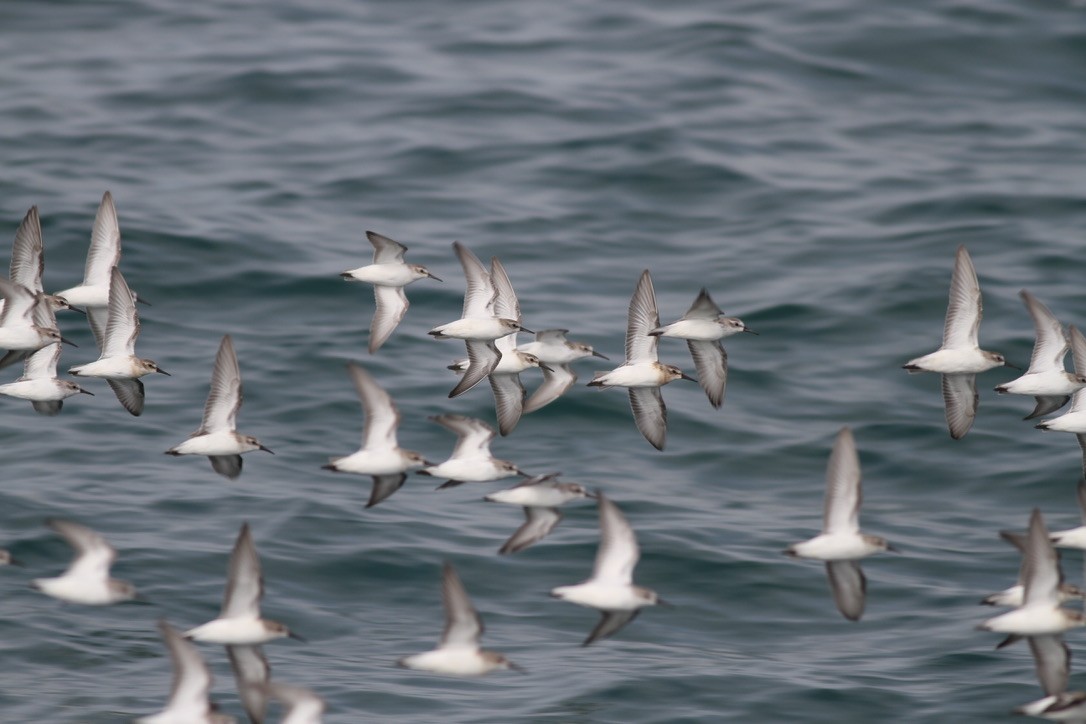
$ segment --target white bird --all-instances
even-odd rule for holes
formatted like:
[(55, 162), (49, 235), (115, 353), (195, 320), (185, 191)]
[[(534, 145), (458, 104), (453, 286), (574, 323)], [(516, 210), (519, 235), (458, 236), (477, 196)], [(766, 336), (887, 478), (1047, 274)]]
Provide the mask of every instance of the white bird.
[(43, 593), (66, 602), (90, 605), (107, 605), (135, 599), (137, 595), (134, 586), (128, 582), (110, 578), (110, 568), (116, 557), (116, 551), (101, 535), (87, 527), (66, 520), (48, 519), (45, 524), (63, 537), (75, 551), (75, 557), (65, 573), (58, 577), (32, 580), (31, 585)]
[(361, 281), (374, 285), (376, 309), (370, 328), (369, 353), (373, 354), (385, 343), (403, 318), (409, 306), (404, 290), (405, 286), (419, 279), (428, 278), (443, 281), (422, 265), (406, 263), (404, 257), (407, 247), (389, 238), (371, 231), (366, 231), (366, 236), (374, 248), (373, 264), (342, 272), (340, 276), (349, 281)]
[(112, 285), (111, 270), (119, 264), (121, 252), (121, 241), (117, 214), (111, 193), (106, 191), (98, 208), (93, 227), (90, 245), (87, 256), (83, 284), (55, 293), (70, 305), (89, 307), (105, 307), (109, 305), (110, 291)]
[(979, 349), (978, 333), (982, 315), (982, 297), (975, 269), (965, 245), (958, 248), (952, 277), (942, 345), (937, 351), (909, 361), (903, 367), (910, 372), (927, 371), (943, 373), (942, 386), (946, 418), (952, 439), (961, 439), (972, 426), (975, 418), (978, 400), (975, 384), (975, 374), (999, 366), (1009, 366), (1002, 355)]
[(1082, 613), (1061, 608), (1059, 590), (1062, 579), (1056, 552), (1050, 540), (1039, 510), (1034, 509), (1031, 515), (1026, 545), (1023, 582), (1024, 586), (1023, 605), (1013, 610), (990, 619), (979, 625), (977, 629), (1010, 634), (998, 647), (1006, 646), (1023, 636), (1038, 636), (1058, 634), (1073, 627), (1086, 625), (1086, 619)]
[(266, 713), (268, 694), (267, 688), (270, 677), (270, 666), (261, 645), (227, 645), (226, 649), (240, 699), (251, 722), (262, 723)]
[(1020, 295), (1033, 321), (1035, 329), (1035, 342), (1029, 367), (1023, 375), (1009, 382), (995, 387), (996, 392), (1035, 396), (1036, 407), (1025, 419), (1031, 419), (1054, 412), (1063, 406), (1074, 392), (1086, 386), (1086, 376), (1069, 373), (1064, 369), (1064, 360), (1070, 348), (1070, 343), (1062, 325), (1047, 307), (1026, 290), (1021, 290)]
[(287, 709), (280, 724), (321, 724), (326, 705), (322, 699), (310, 690), (277, 682), (273, 682), (267, 685), (268, 694), (283, 704)]
[(196, 647), (184, 639), (164, 620), (160, 620), (158, 626), (173, 663), (173, 676), (169, 698), (165, 709), (156, 714), (134, 720), (138, 724), (232, 724), (237, 721), (234, 717), (217, 713), (208, 698), (213, 679), (209, 669)]
[(697, 298), (680, 320), (651, 330), (648, 335), (685, 339), (698, 373), (698, 381), (714, 408), (720, 408), (723, 402), (728, 371), (727, 354), (719, 340), (743, 332), (756, 334), (738, 318), (724, 316), (723, 311), (714, 303), (706, 289), (702, 288)]
[(552, 597), (601, 611), (601, 619), (582, 645), (587, 646), (595, 641), (615, 634), (638, 615), (641, 608), (652, 605), (667, 605), (656, 592), (644, 587), (633, 585), (633, 571), (639, 559), (640, 551), (633, 531), (625, 517), (617, 506), (602, 494), (597, 493), (599, 516), (600, 542), (591, 577), (579, 584), (554, 588), (551, 592)]
[(400, 414), (387, 392), (380, 387), (370, 374), (357, 365), (350, 363), (347, 367), (365, 412), (365, 424), (361, 449), (350, 455), (331, 459), (322, 469), (373, 476), (373, 485), (367, 508), (375, 506), (398, 490), (405, 482), (407, 470), (431, 464), (418, 453), (400, 448), (397, 439), (397, 429), (401, 419)]
[[(980, 602), (984, 605), (1000, 606), (1015, 608), (1020, 607), (1024, 601), (1024, 581), (1027, 575), (1027, 569), (1025, 552), (1027, 543), (1027, 536), (1010, 531), (1000, 531), (1000, 537), (1014, 546), (1022, 554), (1018, 578), (1016, 584), (1002, 591), (988, 596)], [(1083, 592), (1074, 585), (1064, 582), (1059, 587), (1059, 598), (1061, 602), (1084, 598)], [(1051, 537), (1055, 538), (1056, 534), (1054, 532)]]
[(401, 658), (397, 663), (402, 667), (445, 675), (463, 677), (481, 676), (494, 670), (522, 670), (500, 653), (480, 649), (480, 640), (484, 626), (452, 564), (446, 562), (443, 567), (442, 590), (445, 613), (445, 627), (437, 648), (426, 652)]
[(218, 473), (230, 479), (238, 478), (242, 470), (242, 453), (260, 450), (273, 453), (252, 435), (243, 435), (236, 432), (236, 418), (243, 399), (241, 377), (237, 358), (230, 335), (225, 335), (220, 344), (213, 367), (209, 394), (206, 401), (201, 426), (182, 443), (166, 451), (170, 455), (177, 456), (189, 454), (208, 456), (213, 469)]
[(68, 380), (60, 379), (56, 376), (56, 368), (61, 352), (60, 343), (53, 343), (34, 352), (26, 359), (23, 375), (13, 382), (0, 385), (0, 394), (31, 401), (35, 411), (42, 415), (51, 416), (57, 415), (61, 411), (64, 399), (80, 393), (94, 396), (93, 393)]
[(517, 347), (522, 352), (534, 355), (539, 361), (543, 370), (544, 382), (524, 401), (523, 412), (529, 413), (544, 407), (560, 397), (576, 382), (577, 376), (570, 365), (574, 361), (592, 356), (607, 360), (606, 356), (598, 352), (591, 346), (581, 342), (570, 341), (566, 340), (567, 329), (550, 329), (537, 332), (535, 341)]
[(243, 523), (229, 560), (228, 575), (221, 612), (216, 619), (185, 632), (185, 638), (203, 642), (231, 645), (252, 645), (264, 643), (278, 638), (287, 637), (303, 640), (284, 624), (261, 618), (260, 603), (264, 590), (261, 566), (248, 523)]
[[(39, 214), (37, 206), (32, 206), (24, 217), (16, 233), (13, 243), (9, 277), (14, 284), (20, 285), (37, 294), (42, 294), (53, 311), (68, 309), (81, 312), (83, 311), (73, 307), (64, 299), (55, 295), (45, 295), (42, 280), (44, 268), (44, 247)], [(0, 300), (0, 310), (5, 302)]]
[(423, 475), (449, 478), (438, 490), (469, 482), (488, 482), (517, 475), (526, 476), (524, 472), (511, 462), (494, 458), (490, 450), (490, 444), (496, 434), (493, 428), (481, 420), (460, 415), (446, 414), (429, 418), (458, 435), (457, 442), (449, 459), (437, 465), (424, 468), (418, 472)]
[(659, 363), (657, 355), (658, 338), (648, 334), (660, 326), (655, 294), (649, 271), (645, 270), (641, 276), (629, 306), (625, 350), (625, 364), (609, 372), (597, 372), (588, 386), (606, 388), (616, 386), (629, 387), (630, 403), (636, 425), (648, 441), (659, 450), (663, 450), (666, 441), (667, 421), (666, 409), (660, 390), (661, 386), (677, 379), (694, 380), (675, 366)]
[(6, 301), (0, 314), (0, 348), (10, 350), (0, 360), (0, 368), (9, 366), (25, 358), (27, 354), (53, 343), (65, 343), (76, 346), (61, 336), (44, 296), (37, 294), (22, 286), (0, 278), (0, 293)]
[(884, 538), (859, 532), (859, 512), (862, 501), (861, 470), (854, 438), (849, 427), (844, 427), (838, 433), (827, 466), (822, 533), (812, 539), (789, 546), (784, 553), (791, 556), (825, 561), (827, 574), (837, 609), (849, 620), (858, 621), (864, 611), (866, 582), (858, 560), (881, 551), (894, 550)]
[(517, 319), (496, 317), (492, 312), (496, 289), (490, 274), (474, 254), (457, 241), (453, 245), (464, 271), (467, 285), (461, 319), (434, 328), (428, 333), (438, 339), (456, 338), (465, 340), (468, 354), (469, 365), (459, 382), (449, 394), (450, 398), (455, 397), (472, 388), (490, 373), (499, 362), (501, 355), (494, 346), (494, 340), (518, 331), (530, 332), (523, 328)]
[(1054, 635), (1029, 637), (1029, 645), (1034, 658), (1037, 677), (1046, 696), (1014, 709), (1014, 713), (1039, 717), (1057, 721), (1086, 721), (1086, 692), (1067, 692), (1070, 664), (1070, 652), (1062, 636)]
[[(1034, 427), (1044, 430), (1075, 433), (1083, 455), (1083, 470), (1086, 475), (1086, 389), (1080, 389), (1073, 393), (1070, 407), (1067, 412), (1057, 417), (1041, 421)], [(1086, 337), (1072, 324), (1069, 328), (1069, 334), (1073, 356), (1076, 375), (1086, 376)]]
[(581, 484), (557, 482), (558, 472), (531, 478), (511, 488), (495, 492), (484, 497), (486, 501), (523, 506), (526, 522), (498, 549), (501, 555), (520, 552), (547, 536), (563, 517), (558, 507), (575, 499), (596, 498), (595, 494), (590, 492)]
[(137, 416), (142, 413), (144, 405), (144, 387), (139, 378), (153, 372), (169, 375), (152, 360), (140, 358), (135, 355), (135, 344), (140, 331), (140, 324), (135, 304), (135, 299), (119, 269), (114, 266), (110, 272), (111, 283), (106, 319), (103, 326), (100, 307), (88, 306), (88, 318), (100, 349), (100, 357), (96, 361), (70, 368), (69, 375), (104, 378), (127, 411)]

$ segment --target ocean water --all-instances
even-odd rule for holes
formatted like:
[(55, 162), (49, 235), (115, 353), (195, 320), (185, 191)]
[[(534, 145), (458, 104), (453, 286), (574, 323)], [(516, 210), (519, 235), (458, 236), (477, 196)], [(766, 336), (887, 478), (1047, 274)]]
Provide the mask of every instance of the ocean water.
[[(12, 234), (29, 206), (41, 207), (50, 291), (79, 282), (96, 203), (109, 188), (120, 212), (126, 279), (146, 300), (139, 349), (174, 376), (148, 378), (146, 413), (131, 418), (101, 383), (48, 419), (19, 400), (1, 399), (0, 539), (27, 567), (0, 570), (0, 722), (121, 722), (162, 708), (171, 667), (154, 625), (159, 617), (186, 628), (217, 614), (230, 549), (243, 520), (251, 523), (266, 577), (264, 612), (308, 638), (266, 645), (275, 678), (312, 688), (328, 701), (327, 722), (975, 722), (1009, 719), (1009, 709), (1041, 695), (1025, 645), (994, 651), (997, 636), (973, 630), (991, 613), (978, 599), (1013, 583), (1019, 559), (996, 531), (1022, 528), (1036, 505), (1054, 528), (1076, 525), (1080, 453), (1073, 436), (1039, 432), (1021, 420), (1033, 402), (992, 392), (1015, 371), (984, 373), (977, 425), (961, 442), (947, 436), (937, 376), (904, 374), (899, 365), (938, 346), (955, 247), (968, 245), (985, 291), (981, 345), (1027, 364), (1033, 328), (1016, 292), (1029, 288), (1066, 323), (1086, 324), (1086, 9), (1066, 0), (924, 1), (898, 7), (858, 2), (347, 2), (44, 2), (0, 4), (0, 222)], [(434, 492), (434, 480), (415, 476), (389, 501), (366, 511), (369, 479), (319, 470), (326, 458), (356, 450), (363, 418), (344, 366), (358, 361), (392, 393), (403, 415), (399, 442), (440, 461), (454, 440), (426, 417), (448, 411), (494, 419), (486, 385), (449, 401), (459, 343), (427, 338), (426, 329), (458, 317), (464, 284), (451, 241), (505, 262), (530, 329), (561, 327), (620, 362), (628, 300), (642, 269), (651, 269), (664, 322), (682, 315), (701, 287), (760, 334), (728, 340), (731, 370), (725, 406), (715, 411), (692, 382), (664, 388), (671, 424), (666, 452), (653, 450), (634, 428), (624, 392), (576, 388), (493, 444), (495, 453), (533, 472), (554, 471), (607, 492), (630, 518), (643, 550), (635, 578), (676, 605), (647, 611), (613, 639), (581, 649), (596, 613), (548, 598), (548, 590), (588, 576), (598, 540), (595, 508), (573, 504), (551, 537), (515, 557), (495, 553), (522, 518), (517, 509), (480, 502), (498, 483)], [(865, 476), (864, 529), (887, 537), (903, 552), (867, 559), (868, 609), (858, 624), (835, 611), (820, 563), (788, 560), (780, 551), (820, 528), (826, 456), (841, 425), (855, 430)], [(198, 426), (215, 349), (224, 333), (234, 335), (246, 390), (238, 425), (277, 453), (247, 455), (243, 477), (227, 483), (202, 460), (161, 454)], [(528, 670), (461, 682), (395, 668), (396, 658), (431, 648), (441, 631), (441, 561), (453, 561), (488, 627), (483, 642)], [(153, 604), (90, 608), (63, 605), (28, 588), (29, 579), (61, 572), (70, 552), (41, 522), (69, 517), (101, 530), (119, 551), (114, 575), (134, 582)], [(367, 228), (396, 238), (443, 280), (409, 286), (410, 312), (376, 356), (365, 353), (373, 294), (337, 275), (368, 260)], [(242, 716), (222, 647), (204, 646), (223, 710)], [(65, 314), (61, 330), (81, 347), (65, 350), (62, 369), (97, 356), (81, 318)], [(683, 343), (664, 340), (660, 358), (693, 369)], [(1063, 556), (1069, 580), (1081, 581), (1080, 554)], [(607, 363), (579, 363), (582, 384)], [(1082, 632), (1067, 636), (1081, 661)]]

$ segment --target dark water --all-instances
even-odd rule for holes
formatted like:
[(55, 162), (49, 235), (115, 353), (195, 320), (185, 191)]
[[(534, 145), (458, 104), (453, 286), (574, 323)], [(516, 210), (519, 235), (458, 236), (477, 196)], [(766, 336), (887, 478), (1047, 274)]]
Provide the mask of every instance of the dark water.
[[(992, 393), (1013, 371), (985, 373), (977, 426), (962, 442), (947, 437), (936, 376), (908, 377), (898, 366), (938, 345), (954, 248), (969, 246), (986, 295), (981, 344), (1025, 365), (1033, 331), (1016, 291), (1028, 287), (1065, 321), (1083, 325), (1086, 204), (1086, 23), (1083, 6), (1062, 1), (924, 2), (877, 8), (863, 2), (455, 2), (192, 3), (138, 2), (11, 2), (0, 5), (0, 218), (12, 233), (30, 204), (42, 208), (49, 290), (78, 283), (96, 204), (105, 188), (118, 200), (127, 280), (147, 300), (139, 349), (175, 375), (149, 379), (146, 414), (130, 418), (102, 385), (49, 420), (17, 400), (4, 400), (0, 536), (28, 568), (0, 571), (0, 721), (117, 722), (161, 708), (171, 672), (153, 622), (162, 616), (185, 628), (217, 613), (228, 552), (242, 520), (251, 521), (268, 582), (264, 610), (310, 639), (267, 646), (276, 678), (311, 687), (329, 701), (328, 721), (569, 722), (861, 721), (988, 722), (1040, 694), (1026, 646), (994, 651), (996, 637), (972, 629), (990, 613), (975, 602), (1013, 582), (1018, 558), (995, 532), (1024, 526), (1031, 507), (1040, 505), (1055, 528), (1075, 524), (1079, 452), (1072, 435), (1042, 434), (1020, 420), (1033, 402)], [(494, 451), (532, 471), (555, 470), (608, 492), (630, 517), (644, 551), (636, 578), (677, 605), (647, 611), (614, 640), (579, 649), (595, 614), (548, 598), (547, 590), (587, 576), (597, 541), (594, 508), (574, 505), (549, 540), (511, 559), (494, 552), (521, 519), (516, 509), (479, 503), (489, 485), (437, 492), (417, 476), (384, 505), (363, 511), (369, 480), (319, 471), (326, 457), (356, 449), (362, 418), (343, 365), (357, 359), (393, 393), (403, 413), (400, 443), (440, 460), (453, 440), (425, 418), (446, 411), (490, 417), (493, 403), (483, 387), (450, 402), (447, 363), (462, 350), (424, 335), (459, 312), (463, 282), (449, 245), (455, 238), (506, 263), (530, 328), (562, 327), (620, 359), (627, 302), (641, 269), (652, 269), (663, 318), (679, 317), (702, 286), (759, 333), (729, 343), (732, 372), (724, 409), (715, 412), (693, 383), (665, 388), (672, 426), (666, 453), (653, 451), (632, 426), (625, 394), (576, 388), (563, 400), (526, 418)], [(838, 427), (854, 427), (865, 472), (864, 528), (889, 537), (904, 553), (867, 560), (868, 609), (859, 625), (834, 611), (819, 563), (789, 561), (779, 551), (819, 528), (825, 459)], [(244, 477), (229, 485), (202, 461), (161, 455), (198, 424), (214, 351), (223, 333), (234, 334), (247, 394), (239, 425), (278, 453), (248, 456)], [(397, 657), (430, 648), (442, 628), (438, 577), (442, 559), (454, 561), (487, 624), (486, 642), (530, 671), (464, 682), (395, 669)], [(27, 580), (63, 569), (68, 548), (40, 524), (48, 516), (73, 517), (102, 531), (120, 551), (114, 574), (136, 583), (155, 606), (69, 607), (29, 590)], [(409, 316), (375, 357), (365, 354), (372, 295), (336, 277), (369, 257), (365, 228), (392, 235), (446, 282), (413, 284)], [(204, 646), (224, 709), (241, 714), (222, 650)], [(61, 326), (82, 347), (65, 352), (63, 367), (94, 358), (92, 337), (69, 315)], [(692, 368), (682, 343), (663, 343), (662, 358)], [(1071, 580), (1079, 580), (1079, 555), (1064, 556)]]

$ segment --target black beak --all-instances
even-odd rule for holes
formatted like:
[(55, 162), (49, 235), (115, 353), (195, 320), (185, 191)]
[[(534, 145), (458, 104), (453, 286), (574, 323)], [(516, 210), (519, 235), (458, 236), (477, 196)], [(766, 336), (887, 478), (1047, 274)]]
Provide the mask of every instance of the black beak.
[(265, 446), (261, 444), (258, 447), (258, 449), (274, 455), (274, 452)]
[(529, 334), (535, 334), (533, 331), (523, 327), (521, 327), (519, 331), (522, 332)]
[(756, 332), (748, 327), (744, 326), (743, 331), (744, 332), (748, 333), (753, 334), (756, 336), (761, 336)]
[(78, 387), (79, 393), (85, 394), (93, 396), (95, 394), (81, 387)]
[(296, 633), (292, 631), (288, 631), (288, 637), (299, 641), (304, 643), (308, 643), (308, 640)]
[(539, 367), (540, 369), (552, 372), (554, 371), (553, 368), (543, 363), (539, 363)]
[(511, 662), (507, 662), (508, 668), (513, 671), (523, 674), (527, 674), (528, 672), (527, 670), (520, 666)]
[(663, 599), (658, 597), (656, 601), (656, 605), (671, 608), (675, 608), (675, 605)]
[(150, 302), (147, 301), (143, 298), (137, 295), (135, 298), (136, 303), (142, 304), (146, 306), (152, 306)]
[(440, 278), (433, 274), (428, 271), (427, 270), (427, 275), (430, 279), (431, 278), (440, 282), (443, 282), (443, 279)]
[(681, 376), (682, 379), (693, 381), (697, 382), (697, 379), (686, 374), (687, 373), (682, 373)]
[(1004, 366), (1012, 369), (1021, 371), (1023, 369), (1020, 367), (1012, 364), (1008, 362), (1004, 361)]
[(168, 376), (172, 376), (171, 374), (162, 369), (158, 368), (156, 368), (155, 372)]
[(606, 360), (610, 359), (606, 356), (594, 350), (592, 350), (592, 356), (598, 357)]
[(68, 310), (76, 312), (81, 314), (85, 316), (87, 313), (85, 310), (74, 306), (69, 305), (67, 308)]
[(77, 345), (69, 340), (62, 336), (61, 335), (60, 340), (61, 342), (72, 346), (78, 348), (78, 345)]
[(900, 554), (901, 550), (892, 545), (888, 544), (886, 548), (887, 552), (892, 552)]

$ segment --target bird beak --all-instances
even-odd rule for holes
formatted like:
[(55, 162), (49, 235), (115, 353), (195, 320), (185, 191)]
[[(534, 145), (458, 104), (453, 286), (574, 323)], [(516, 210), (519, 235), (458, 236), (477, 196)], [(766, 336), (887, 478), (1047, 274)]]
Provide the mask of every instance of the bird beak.
[(744, 332), (748, 333), (753, 334), (756, 336), (761, 336), (756, 332), (748, 327), (744, 326), (743, 331)]
[(886, 550), (887, 552), (901, 553), (901, 550), (892, 545), (888, 544), (887, 543)]
[(304, 643), (308, 643), (308, 640), (300, 635), (293, 631), (288, 631), (288, 637), (299, 641)]
[(511, 662), (507, 662), (509, 669), (516, 672), (523, 674), (527, 674), (528, 672), (527, 670), (520, 666)]
[(514, 467), (513, 469), (517, 474), (527, 478), (535, 477), (517, 467)]
[(697, 382), (697, 379), (686, 374), (687, 373), (682, 373), (681, 376), (682, 379), (693, 381)]
[(523, 327), (521, 327), (519, 331), (528, 334), (536, 334), (533, 331)]
[(94, 396), (94, 393), (87, 390), (81, 387), (77, 387), (80, 393), (89, 395)]
[(135, 295), (135, 302), (147, 306), (152, 306), (150, 302), (147, 301), (141, 297), (137, 295), (136, 297)]
[(427, 275), (430, 279), (431, 278), (440, 282), (443, 282), (443, 280), (432, 273), (428, 271), (427, 270)]
[(656, 601), (656, 605), (671, 608), (675, 608), (675, 605), (663, 599), (658, 597)]
[(81, 314), (85, 316), (87, 313), (84, 309), (69, 305), (68, 308), (71, 311), (73, 311)]
[(585, 492), (586, 497), (591, 499), (598, 500), (599, 498), (599, 493), (597, 492), (586, 491), (586, 494)]
[(1012, 369), (1021, 371), (1024, 368), (1017, 366), (1005, 361), (1003, 366), (1007, 367)]
[[(423, 464), (428, 467), (433, 467), (437, 465), (431, 461), (429, 461), (425, 459), (422, 460)], [(430, 475), (432, 474), (428, 472), (424, 474)], [(417, 471), (421, 473), (424, 471)]]
[(539, 363), (539, 368), (543, 370), (553, 372), (553, 368), (543, 363)]
[(139, 593), (134, 594), (136, 595), (128, 602), (143, 605), (155, 605), (151, 600)]
[(60, 340), (61, 342), (72, 346), (78, 348), (78, 347), (79, 346), (62, 336), (61, 335)]
[(592, 350), (592, 356), (598, 357), (606, 360), (610, 359), (606, 356), (598, 352), (599, 351)]
[(171, 374), (159, 368), (159, 369), (154, 370), (158, 373), (168, 376), (172, 376)]
[(264, 445), (260, 444), (258, 447), (258, 449), (274, 455), (275, 453)]

